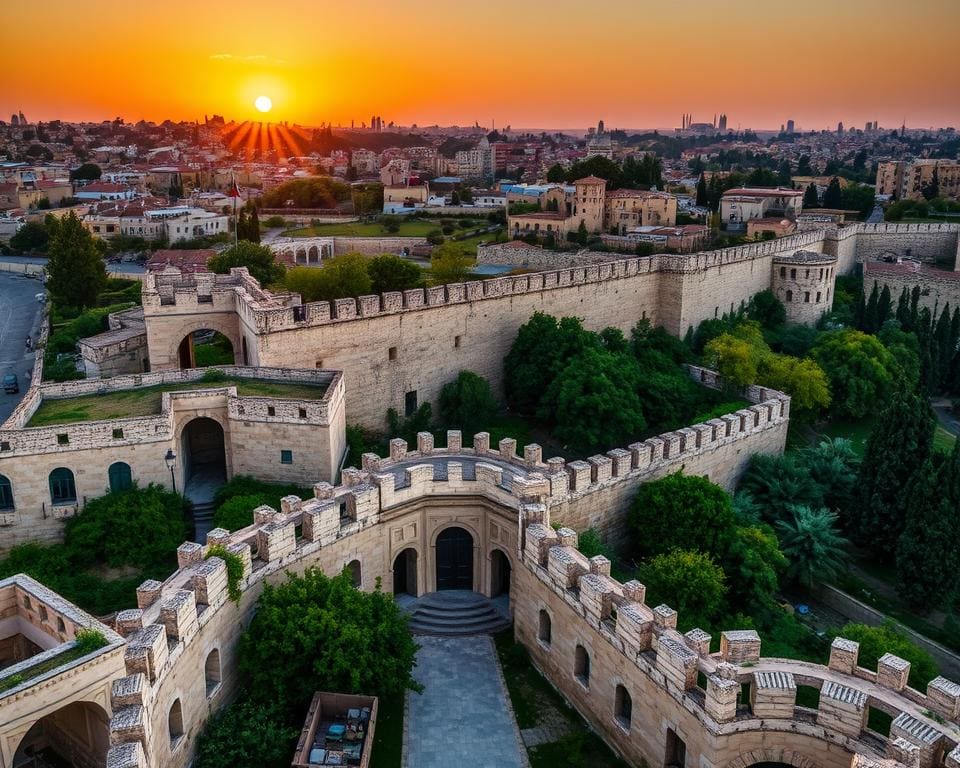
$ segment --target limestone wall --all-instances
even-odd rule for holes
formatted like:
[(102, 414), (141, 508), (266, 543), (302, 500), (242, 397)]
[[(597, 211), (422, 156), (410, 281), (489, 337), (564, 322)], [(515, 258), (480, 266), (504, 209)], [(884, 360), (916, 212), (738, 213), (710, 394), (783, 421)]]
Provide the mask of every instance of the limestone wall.
[(553, 269), (609, 263), (617, 258), (616, 254), (584, 250), (573, 252), (558, 252), (527, 244), (521, 241), (510, 241), (502, 243), (493, 243), (477, 247), (477, 263), (508, 265), (538, 269)]
[(888, 265), (884, 263), (869, 262), (864, 265), (864, 290), (869, 294), (875, 281), (881, 291), (884, 286), (888, 286), (895, 305), (904, 287), (909, 295), (915, 286), (921, 286), (919, 305), (939, 313), (948, 302), (952, 308), (960, 307), (960, 273), (924, 267), (913, 271), (910, 265)]
[(335, 256), (346, 253), (359, 253), (372, 256), (384, 254), (397, 254), (407, 249), (428, 244), (424, 237), (355, 237), (337, 236), (333, 238)]

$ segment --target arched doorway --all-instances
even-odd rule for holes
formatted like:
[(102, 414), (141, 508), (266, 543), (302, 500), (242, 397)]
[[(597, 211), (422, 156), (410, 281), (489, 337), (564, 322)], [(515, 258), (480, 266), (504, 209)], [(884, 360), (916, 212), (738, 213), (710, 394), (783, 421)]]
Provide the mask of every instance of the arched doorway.
[(417, 597), (417, 551), (412, 548), (406, 548), (397, 555), (393, 564), (393, 595), (406, 594)]
[(463, 590), (473, 590), (473, 536), (466, 530), (459, 527), (450, 527), (440, 533), (436, 541), (436, 587), (437, 591), (454, 589)]
[(509, 594), (511, 583), (511, 565), (508, 557), (501, 549), (494, 549), (491, 554), (491, 583), (490, 596), (495, 597), (502, 595)]
[(108, 471), (109, 488), (111, 492), (126, 490), (132, 487), (133, 483), (132, 478), (132, 473), (129, 464), (122, 462), (115, 462), (109, 466)]
[(183, 430), (181, 437), (181, 452), (183, 472), (183, 495), (190, 501), (196, 537), (203, 537), (212, 526), (214, 492), (227, 481), (225, 443), (223, 427), (216, 421), (202, 416), (189, 422)]
[(69, 704), (42, 718), (31, 727), (18, 746), (13, 762), (14, 766), (73, 766), (77, 768), (102, 768), (106, 763), (106, 756), (109, 746), (109, 719), (105, 711), (98, 705), (92, 702), (81, 701)]
[(179, 365), (181, 369), (197, 368), (218, 365), (232, 365), (236, 362), (233, 346), (229, 338), (217, 331), (209, 329), (201, 329), (192, 332), (183, 338), (178, 348)]

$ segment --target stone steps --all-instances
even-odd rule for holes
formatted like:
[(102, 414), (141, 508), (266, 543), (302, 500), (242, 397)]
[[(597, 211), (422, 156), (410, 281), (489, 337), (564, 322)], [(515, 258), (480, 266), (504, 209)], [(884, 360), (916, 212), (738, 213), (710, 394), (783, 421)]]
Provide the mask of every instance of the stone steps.
[(462, 636), (484, 634), (493, 634), (509, 627), (511, 622), (499, 612), (490, 601), (482, 596), (469, 593), (432, 593), (419, 599), (411, 615), (410, 627), (413, 634), (440, 636)]

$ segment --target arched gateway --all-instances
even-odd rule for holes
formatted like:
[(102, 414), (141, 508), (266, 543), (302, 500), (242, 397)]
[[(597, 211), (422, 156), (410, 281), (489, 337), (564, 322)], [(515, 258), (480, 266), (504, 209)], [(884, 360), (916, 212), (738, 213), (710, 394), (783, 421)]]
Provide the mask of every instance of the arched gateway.
[(454, 589), (463, 590), (473, 590), (473, 576), (474, 544), (472, 535), (463, 528), (454, 526), (445, 529), (437, 536), (435, 557), (436, 567), (436, 587), (437, 591)]

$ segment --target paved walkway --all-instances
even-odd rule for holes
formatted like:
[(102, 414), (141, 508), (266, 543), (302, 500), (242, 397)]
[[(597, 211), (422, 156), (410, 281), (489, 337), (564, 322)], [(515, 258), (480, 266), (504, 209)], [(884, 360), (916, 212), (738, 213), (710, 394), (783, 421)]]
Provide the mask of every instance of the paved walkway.
[(527, 768), (528, 764), (507, 694), (492, 639), (486, 636), (449, 638), (424, 636), (417, 639), (420, 644), (414, 676), (424, 687), (423, 693), (407, 692), (404, 743), (404, 766), (410, 768)]

